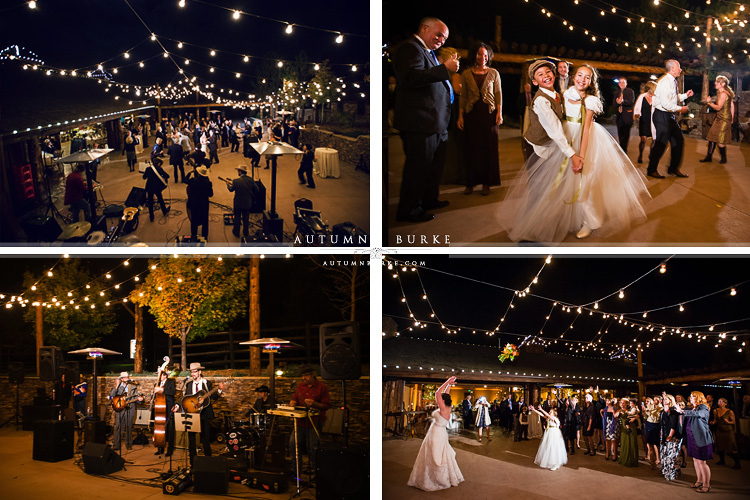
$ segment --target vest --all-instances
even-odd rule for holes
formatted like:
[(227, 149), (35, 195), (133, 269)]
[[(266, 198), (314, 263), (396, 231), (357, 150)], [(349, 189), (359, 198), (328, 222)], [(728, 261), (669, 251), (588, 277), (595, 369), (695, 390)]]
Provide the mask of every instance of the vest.
[[(542, 145), (549, 141), (550, 139), (540, 122), (537, 114), (533, 111), (529, 113), (529, 126), (523, 137), (529, 142), (535, 145)], [(540, 89), (536, 93), (532, 102), (532, 108), (533, 106), (533, 102), (538, 98), (546, 98), (550, 103), (553, 111), (560, 120), (563, 121), (564, 117), (563, 107), (561, 102), (557, 102), (554, 98), (550, 97)]]

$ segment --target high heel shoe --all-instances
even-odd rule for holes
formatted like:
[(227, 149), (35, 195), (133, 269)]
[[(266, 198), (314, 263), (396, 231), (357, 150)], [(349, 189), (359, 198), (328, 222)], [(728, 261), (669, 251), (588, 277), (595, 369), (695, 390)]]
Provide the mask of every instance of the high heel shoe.
[(703, 483), (699, 483), (697, 482), (691, 486), (691, 488), (696, 489), (701, 488), (703, 485)]
[(710, 492), (711, 488), (710, 484), (707, 488), (708, 489), (704, 489), (703, 487), (696, 490), (699, 493), (706, 493)]

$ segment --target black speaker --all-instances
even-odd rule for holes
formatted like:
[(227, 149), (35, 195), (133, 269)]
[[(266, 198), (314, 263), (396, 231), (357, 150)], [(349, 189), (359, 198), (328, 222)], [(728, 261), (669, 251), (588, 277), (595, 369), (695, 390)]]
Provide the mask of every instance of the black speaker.
[(66, 361), (65, 364), (65, 370), (64, 370), (66, 382), (73, 385), (76, 385), (80, 383), (80, 370), (78, 361)]
[(361, 375), (361, 368), (360, 359), (361, 355), (358, 323), (352, 322), (323, 323), (320, 327), (320, 354), (321, 378), (331, 380), (348, 380), (359, 379)]
[(74, 421), (50, 420), (37, 420), (34, 426), (33, 449), (33, 459), (36, 460), (50, 462), (57, 462), (73, 458), (74, 452)]
[(95, 443), (106, 444), (106, 422), (102, 420), (83, 420), (84, 442), (89, 443)]
[(357, 447), (340, 448), (322, 447), (316, 451), (316, 478), (317, 482), (316, 493), (316, 500), (357, 500), (369, 498), (369, 459), (367, 450)]
[(43, 381), (55, 381), (59, 379), (63, 372), (64, 368), (62, 352), (60, 348), (53, 346), (43, 346), (39, 348), (39, 379)]
[(280, 434), (274, 434), (271, 439), (271, 444), (268, 443), (268, 436), (265, 434), (261, 434), (261, 439), (259, 445), (255, 450), (253, 454), (253, 467), (260, 470), (280, 472), (284, 470), (285, 462), (285, 452), (288, 439), (286, 435)]
[(267, 235), (272, 235), (276, 237), (278, 242), (283, 241), (283, 219), (276, 217), (272, 217), (269, 211), (263, 211), (262, 228), (263, 232)]
[(125, 205), (127, 207), (138, 207), (146, 205), (147, 194), (144, 188), (137, 187), (133, 187), (130, 192), (126, 200)]
[(333, 246), (369, 246), (368, 240), (368, 234), (363, 230), (351, 222), (344, 222), (333, 226), (331, 238), (331, 242)]
[(82, 455), (84, 466), (84, 470), (87, 474), (102, 475), (106, 475), (120, 470), (124, 467), (125, 460), (114, 452), (110, 446), (102, 443), (87, 442), (83, 450)]
[(254, 185), (252, 188), (252, 197), (250, 213), (261, 213), (265, 210), (266, 206), (266, 189), (264, 185), (260, 179), (254, 181)]
[(62, 230), (59, 224), (53, 217), (43, 216), (35, 216), (21, 220), (21, 225), (27, 235), (28, 241), (33, 242), (54, 242), (61, 233)]
[(196, 456), (194, 462), (192, 470), (193, 476), (194, 492), (201, 493), (222, 494), (226, 494), (228, 490), (229, 475), (229, 471), (227, 466), (226, 457), (216, 456)]
[(19, 385), (24, 383), (24, 368), (23, 363), (19, 362), (13, 362), (9, 364), (9, 383), (12, 384), (19, 384)]
[(46, 420), (58, 420), (60, 416), (60, 406), (52, 406), (51, 398), (49, 398), (49, 404), (41, 406), (35, 405), (22, 406), (22, 426), (23, 430), (34, 431), (35, 429), (36, 422)]

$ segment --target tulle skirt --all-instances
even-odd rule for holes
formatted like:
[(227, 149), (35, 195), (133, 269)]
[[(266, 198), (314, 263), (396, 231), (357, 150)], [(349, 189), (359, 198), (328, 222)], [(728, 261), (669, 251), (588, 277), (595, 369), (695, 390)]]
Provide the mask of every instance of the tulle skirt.
[(568, 459), (564, 441), (561, 431), (558, 427), (548, 427), (538, 449), (534, 463), (543, 468), (555, 469), (567, 463)]
[[(577, 202), (581, 204), (583, 221), (600, 236), (605, 236), (627, 228), (636, 223), (645, 221), (646, 215), (643, 206), (651, 197), (645, 185), (645, 177), (634, 166), (617, 142), (605, 128), (596, 122), (592, 122), (589, 139), (589, 143), (585, 157), (580, 195)], [(569, 123), (567, 128), (574, 150), (580, 144), (582, 127), (576, 123)]]
[(507, 231), (509, 238), (513, 241), (523, 240), (544, 243), (560, 243), (569, 232), (580, 229), (583, 219), (582, 204), (577, 200), (582, 184), (582, 176), (574, 173), (570, 161), (561, 150), (555, 148), (548, 158), (544, 159), (535, 154), (531, 155), (510, 187), (506, 200), (502, 203), (499, 221), (501, 228)]

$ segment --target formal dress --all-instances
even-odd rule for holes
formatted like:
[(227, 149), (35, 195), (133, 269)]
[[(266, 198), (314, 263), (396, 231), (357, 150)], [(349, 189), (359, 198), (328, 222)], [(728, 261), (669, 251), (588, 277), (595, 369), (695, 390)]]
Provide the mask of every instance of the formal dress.
[[(611, 234), (647, 218), (643, 206), (651, 197), (644, 182), (645, 178), (635, 167), (608, 131), (598, 123), (592, 121), (582, 175), (576, 175), (575, 191), (569, 194), (569, 202), (581, 204), (583, 221), (591, 230), (599, 230), (600, 235)], [(597, 115), (603, 111), (601, 101), (593, 96), (586, 97), (582, 106), (577, 90), (572, 88), (565, 92), (565, 111), (568, 124), (567, 131), (568, 137), (574, 149), (580, 152), (581, 139), (586, 110), (591, 110)], [(575, 98), (577, 103), (571, 103)]]
[[(731, 109), (731, 104), (734, 97), (732, 93), (725, 90), (719, 91), (727, 94), (723, 107), (717, 111), (715, 119), (707, 135), (707, 140), (718, 143), (720, 145), (730, 142), (731, 138), (731, 126), (732, 122)], [(718, 94), (716, 99), (718, 101)]]
[(543, 431), (540, 416), (535, 412), (531, 412), (529, 415), (528, 434), (528, 438), (543, 438)]
[(408, 484), (426, 491), (435, 491), (456, 486), (465, 480), (458, 466), (456, 459), (456, 453), (450, 445), (447, 430), (448, 421), (441, 416), (439, 410), (435, 410), (432, 414), (433, 421), (423, 441), (409, 479)]
[(652, 119), (653, 109), (652, 105), (646, 97), (647, 93), (639, 95), (634, 108), (634, 115), (639, 115), (639, 122), (638, 126), (639, 130), (639, 136), (646, 137), (650, 137), (654, 138), (656, 134)]
[(629, 467), (634, 467), (638, 465), (638, 446), (637, 421), (629, 422), (630, 417), (627, 413), (621, 412), (619, 417), (619, 421), (621, 430), (620, 440), (621, 448), (619, 459), (619, 464)]
[(557, 418), (553, 417), (548, 419), (547, 424), (547, 428), (538, 449), (534, 462), (536, 464), (543, 468), (554, 470), (567, 463), (568, 459), (562, 434), (560, 428), (560, 423)]
[(463, 166), (466, 173), (466, 186), (471, 187), (479, 184), (491, 186), (500, 185), (497, 114), (502, 112), (501, 105), (500, 76), (495, 69), (489, 68), (487, 74), (475, 74), (470, 68), (462, 73), (463, 89), (460, 100), (461, 107), (464, 112), (464, 145)]

